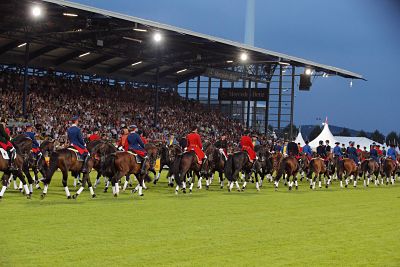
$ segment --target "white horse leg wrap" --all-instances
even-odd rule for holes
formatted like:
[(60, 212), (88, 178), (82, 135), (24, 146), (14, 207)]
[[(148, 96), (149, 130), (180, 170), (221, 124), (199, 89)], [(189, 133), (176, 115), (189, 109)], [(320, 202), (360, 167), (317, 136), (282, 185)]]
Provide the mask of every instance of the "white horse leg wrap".
[(161, 173), (162, 172), (158, 172), (156, 178), (157, 182), (159, 180)]
[(125, 191), (128, 185), (128, 181), (126, 181), (124, 182), (123, 191)]
[(256, 189), (259, 190), (260, 190), (259, 183), (260, 182), (256, 182)]
[(238, 190), (239, 188), (240, 190), (240, 187), (237, 181), (236, 180), (235, 184)]
[(44, 185), (43, 193), (46, 194), (47, 194), (48, 189), (48, 185)]
[(349, 182), (347, 178), (345, 181), (346, 186), (347, 185), (348, 185)]
[(106, 183), (106, 188), (108, 188), (110, 183), (109, 179)]
[(76, 194), (80, 195), (84, 189), (84, 188), (82, 185), (77, 192)]
[(355, 179), (354, 182), (354, 186), (357, 186), (357, 179)]
[(192, 191), (194, 184), (195, 183), (191, 183), (190, 186), (190, 191)]
[[(182, 184), (182, 188), (185, 189), (186, 189), (186, 182), (183, 182)], [(139, 186), (139, 188), (140, 188), (140, 187)]]
[(209, 186), (209, 179), (206, 179), (206, 186)]
[(18, 189), (22, 189), (23, 187), (23, 185), (21, 181), (20, 181)]
[(201, 190), (202, 185), (201, 182), (202, 178), (201, 176), (198, 180), (198, 186)]
[(29, 189), (27, 184), (26, 184), (24, 185), (23, 186), (23, 187), (25, 191), (25, 192), (28, 196), (30, 194)]
[(322, 185), (321, 181), (319, 181), (319, 182), (319, 186), (321, 189)]
[(31, 184), (29, 184), (29, 189), (32, 194), (33, 191), (33, 185)]
[(89, 187), (90, 193), (93, 197), (94, 193), (93, 187)]
[(142, 191), (143, 190), (141, 185), (140, 187), (139, 185), (138, 192), (139, 196), (141, 196), (143, 194)]
[(7, 188), (6, 186), (2, 186), (2, 188), (0, 192), (0, 197), (4, 197), (3, 196)]
[(147, 189), (147, 185), (146, 187), (144, 180), (143, 183), (143, 188), (146, 189)]
[(316, 182), (313, 182), (313, 189), (315, 189)]
[(14, 188), (15, 190), (18, 189), (17, 183), (14, 179)]
[(247, 182), (245, 181), (243, 184), (243, 188), (245, 188), (247, 186)]
[(68, 197), (70, 196), (70, 192), (68, 186), (67, 186), (65, 187), (64, 187), (67, 198)]
[(114, 196), (115, 194), (115, 186), (112, 186), (112, 190)]
[(77, 179), (75, 178), (74, 177), (73, 186), (76, 187), (77, 183)]
[(296, 188), (298, 185), (298, 181), (296, 179), (295, 184)]
[(177, 195), (179, 191), (179, 185), (177, 185), (175, 191), (176, 196)]
[(234, 183), (232, 181), (229, 185), (229, 189), (232, 190)]
[(343, 181), (340, 181), (340, 187), (343, 187)]
[(119, 194), (119, 184), (117, 183), (115, 183), (115, 193), (118, 194)]

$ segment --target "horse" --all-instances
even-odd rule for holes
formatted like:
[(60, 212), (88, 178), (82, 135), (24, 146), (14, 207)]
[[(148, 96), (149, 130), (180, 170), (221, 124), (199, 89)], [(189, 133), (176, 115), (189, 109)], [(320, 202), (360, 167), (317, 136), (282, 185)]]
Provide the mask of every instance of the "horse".
[[(111, 181), (113, 193), (114, 197), (118, 197), (119, 193), (119, 185), (120, 179), (124, 176), (129, 176), (131, 174), (135, 175), (138, 182), (138, 186), (131, 192), (135, 194), (138, 190), (138, 196), (144, 196), (142, 189), (143, 189), (145, 179), (148, 178), (148, 171), (152, 168), (154, 168), (158, 153), (158, 150), (156, 146), (152, 144), (148, 144), (146, 149), (149, 160), (147, 160), (143, 169), (142, 166), (144, 160), (138, 158), (139, 156), (130, 151), (126, 152), (121, 152), (119, 151), (109, 155), (106, 161), (109, 167), (107, 170), (107, 172), (113, 173)], [(144, 170), (142, 173), (142, 169)]]
[[(60, 169), (63, 177), (62, 182), (67, 198), (67, 199), (71, 199), (71, 196), (67, 183), (69, 170), (74, 175), (80, 174), (83, 166), (84, 160), (79, 160), (77, 152), (71, 148), (64, 148), (52, 152), (50, 156), (48, 171), (44, 180), (43, 179), (44, 188), (41, 196), (43, 200), (47, 194), (49, 185), (56, 170)], [(93, 158), (89, 158), (87, 165), (89, 171), (83, 174), (82, 184), (79, 189), (72, 197), (75, 200), (82, 192), (87, 182), (92, 198), (95, 198), (96, 196), (93, 189), (89, 174), (93, 167), (94, 163)]]
[(173, 145), (165, 146), (166, 145), (161, 146), (160, 150), (160, 169), (156, 176), (156, 177), (152, 183), (157, 184), (164, 166), (168, 166), (168, 172), (167, 176), (168, 180), (168, 185), (172, 187), (173, 186), (172, 177), (172, 167), (173, 163), (178, 156), (178, 155), (182, 153), (182, 149), (179, 145), (171, 144)]
[[(372, 173), (375, 177), (375, 185), (378, 185), (379, 183), (378, 177), (379, 175), (380, 168), (378, 162), (377, 163), (374, 159), (368, 158), (363, 161), (362, 162), (360, 168), (360, 174), (359, 172), (360, 177), (363, 177), (364, 183), (364, 187), (368, 187), (370, 182), (371, 175)], [(366, 179), (367, 176), (367, 181)]]
[[(319, 180), (319, 188), (321, 188), (322, 187), (321, 176), (324, 175), (324, 181), (327, 174), (328, 176), (328, 171), (325, 163), (323, 159), (319, 158), (314, 158), (310, 161), (309, 166), (309, 171), (307, 175), (307, 176), (310, 180), (310, 189), (315, 189), (316, 182), (317, 176)], [(325, 186), (327, 189), (331, 181), (330, 176)], [(314, 178), (311, 177), (314, 172)]]
[[(275, 179), (275, 190), (279, 189), (278, 188), (279, 182), (281, 177), (283, 176), (286, 180), (288, 184), (288, 187), (289, 191), (292, 190), (293, 185), (295, 185), (297, 191), (298, 187), (297, 174), (299, 170), (299, 166), (298, 162), (295, 157), (291, 156), (287, 157), (283, 158), (280, 162), (276, 178)], [(292, 181), (290, 181), (290, 176), (294, 177)]]
[(350, 179), (354, 180), (354, 187), (358, 186), (357, 185), (357, 178), (358, 168), (357, 164), (351, 159), (349, 158), (345, 158), (341, 160), (337, 159), (337, 176), (340, 181), (340, 187), (343, 188), (343, 175), (345, 179), (345, 186), (347, 189), (348, 185), (348, 178), (349, 174), (351, 177)]
[(239, 175), (240, 171), (245, 173), (245, 181), (243, 187), (245, 186), (250, 175), (251, 175), (253, 164), (250, 160), (247, 151), (239, 151), (229, 155), (224, 169), (224, 174), (228, 181), (228, 192), (231, 192), (234, 184), (239, 192), (241, 191), (240, 187), (238, 183)]
[[(216, 169), (221, 170), (221, 164), (223, 167), (225, 163), (223, 157), (224, 157), (219, 150), (214, 145), (209, 142), (205, 142), (207, 143), (204, 146), (204, 152), (207, 158), (206, 162), (204, 163), (205, 165), (203, 169), (204, 171), (203, 175), (206, 179), (206, 189), (208, 190), (213, 178)], [(201, 181), (203, 177), (199, 175), (198, 180), (198, 189), (202, 189), (202, 185)], [(194, 175), (192, 175), (189, 178), (190, 183), (192, 184), (192, 180), (194, 179)], [(220, 177), (220, 185), (221, 183), (221, 175)]]
[[(22, 169), (27, 156), (26, 153), (27, 150), (30, 151), (29, 146), (31, 143), (24, 141), (18, 145), (14, 145), (16, 150), (16, 157), (14, 160), (15, 165), (18, 169), (10, 171), (9, 166), (9, 159), (4, 157), (0, 152), (0, 169), (3, 173), (2, 180), (2, 188), (0, 192), (0, 199), (2, 199), (7, 188), (9, 181), (10, 176), (12, 175), (19, 178), (22, 183), (26, 196), (29, 200), (31, 198), (31, 194), (25, 179)], [(31, 186), (33, 181), (29, 181)]]
[(382, 185), (384, 181), (384, 177), (386, 177), (386, 185), (390, 184), (389, 183), (389, 179), (392, 184), (396, 183), (395, 182), (396, 168), (396, 163), (393, 159), (389, 158), (384, 158), (381, 164), (381, 165), (382, 170), (381, 173), (382, 178), (381, 179)]
[(106, 184), (104, 191), (106, 192), (110, 181), (112, 176), (108, 173), (105, 172), (106, 167), (105, 162), (106, 164), (106, 157), (111, 154), (116, 152), (118, 150), (115, 146), (108, 142), (101, 140), (97, 140), (89, 143), (87, 147), (94, 161), (94, 163), (93, 168), (97, 171), (97, 175), (96, 180), (94, 186), (95, 189), (100, 182), (100, 177), (103, 176), (107, 178), (108, 178)]
[[(254, 166), (254, 175), (255, 173), (256, 187), (258, 191), (261, 186), (262, 188), (263, 181), (265, 177), (266, 176), (271, 179), (272, 179), (273, 169), (273, 161), (270, 153), (267, 147), (260, 145), (256, 145), (254, 149), (257, 155), (258, 159), (255, 163)], [(258, 175), (260, 175), (260, 179), (258, 179)], [(259, 185), (257, 183), (258, 181)]]
[(301, 175), (300, 181), (302, 181), (304, 177), (305, 173), (308, 180), (308, 174), (310, 170), (310, 161), (308, 155), (303, 153), (299, 155), (301, 156), (300, 157), (298, 161), (299, 163), (299, 171)]

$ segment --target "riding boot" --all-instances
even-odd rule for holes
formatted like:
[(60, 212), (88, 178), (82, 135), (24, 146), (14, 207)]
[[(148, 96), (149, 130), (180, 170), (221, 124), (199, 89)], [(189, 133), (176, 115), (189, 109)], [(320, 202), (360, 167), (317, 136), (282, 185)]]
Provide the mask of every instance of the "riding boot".
[(14, 161), (16, 151), (15, 148), (13, 148), (7, 151), (9, 156), (8, 169), (11, 171), (17, 170), (16, 169)]
[(90, 155), (88, 153), (85, 157), (82, 168), (82, 173), (87, 173), (88, 171), (88, 165), (87, 167), (88, 163), (89, 159), (90, 159)]
[(148, 158), (146, 155), (143, 159), (141, 169), (141, 174), (144, 174), (146, 170), (146, 165)]

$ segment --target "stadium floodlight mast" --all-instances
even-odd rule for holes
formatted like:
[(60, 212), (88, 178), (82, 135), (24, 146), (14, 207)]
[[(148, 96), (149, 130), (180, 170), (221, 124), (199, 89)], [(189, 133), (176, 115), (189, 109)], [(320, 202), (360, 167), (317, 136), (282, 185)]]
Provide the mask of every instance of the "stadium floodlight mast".
[(158, 116), (159, 102), (159, 77), (160, 61), (160, 56), (159, 45), (163, 38), (162, 34), (159, 32), (155, 32), (153, 36), (153, 39), (156, 45), (156, 56), (158, 63), (157, 62), (156, 76), (155, 93), (156, 93), (154, 109), (154, 126), (157, 127), (158, 121), (157, 114)]
[(42, 8), (39, 6), (33, 6), (31, 10), (31, 13), (34, 18), (37, 18), (41, 16), (42, 14)]

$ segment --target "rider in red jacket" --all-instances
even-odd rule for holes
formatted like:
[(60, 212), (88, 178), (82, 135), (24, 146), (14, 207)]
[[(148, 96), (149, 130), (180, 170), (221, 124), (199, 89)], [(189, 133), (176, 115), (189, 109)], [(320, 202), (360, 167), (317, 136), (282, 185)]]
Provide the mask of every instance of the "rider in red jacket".
[(250, 133), (247, 129), (244, 134), (245, 135), (241, 137), (240, 144), (242, 151), (246, 151), (247, 152), (249, 156), (250, 162), (253, 162), (256, 158), (256, 154), (254, 150), (254, 146), (250, 137)]
[(196, 125), (194, 128), (193, 126), (191, 133), (187, 135), (187, 151), (194, 151), (196, 154), (198, 158), (199, 162), (197, 162), (201, 165), (203, 162), (204, 157), (205, 159), (205, 154), (202, 150), (202, 143), (200, 135), (198, 134), (198, 130)]

